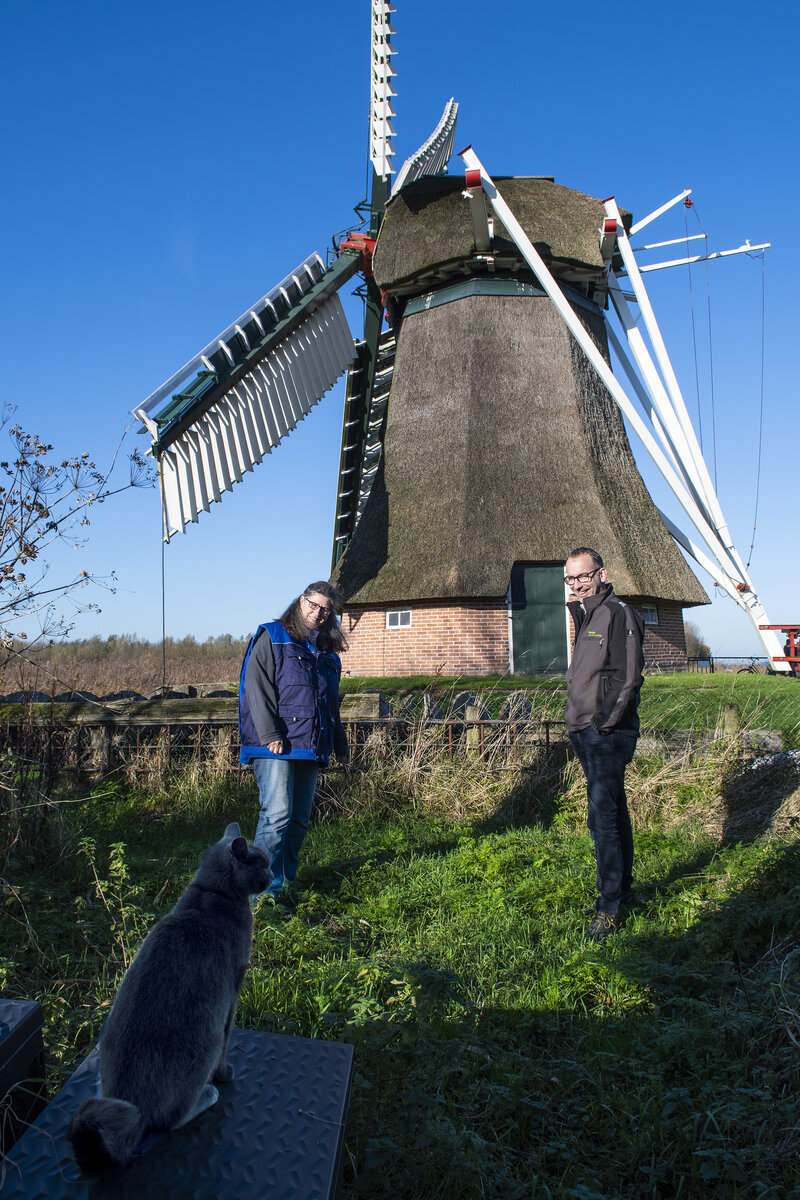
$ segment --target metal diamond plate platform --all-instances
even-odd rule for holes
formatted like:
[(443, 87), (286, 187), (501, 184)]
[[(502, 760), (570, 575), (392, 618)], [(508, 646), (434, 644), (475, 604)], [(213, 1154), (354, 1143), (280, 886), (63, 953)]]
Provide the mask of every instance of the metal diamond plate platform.
[(90, 1183), (82, 1178), (72, 1156), (65, 1129), (80, 1102), (94, 1093), (98, 1054), (94, 1050), (0, 1164), (0, 1193), (4, 1200), (139, 1200), (161, 1197), (180, 1200), (253, 1200), (281, 1195), (281, 1200), (329, 1200), (337, 1193), (353, 1062), (353, 1047), (345, 1044), (234, 1030), (228, 1057), (237, 1075), (231, 1083), (219, 1085), (220, 1101), (184, 1128), (163, 1135), (126, 1169)]
[(44, 1053), (42, 1034), (42, 1014), (40, 1004), (30, 1001), (0, 999), (0, 1156), (9, 1149), (43, 1108), (46, 1096)]

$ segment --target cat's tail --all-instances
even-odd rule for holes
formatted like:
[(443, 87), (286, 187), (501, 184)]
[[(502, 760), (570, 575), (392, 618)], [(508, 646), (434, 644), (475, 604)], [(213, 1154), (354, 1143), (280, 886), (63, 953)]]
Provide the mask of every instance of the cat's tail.
[(114, 1167), (124, 1167), (130, 1162), (144, 1132), (144, 1123), (140, 1112), (134, 1105), (122, 1100), (107, 1098), (92, 1098), (84, 1101), (74, 1115), (69, 1125), (68, 1134), (76, 1161), (82, 1172), (88, 1176), (94, 1176)]

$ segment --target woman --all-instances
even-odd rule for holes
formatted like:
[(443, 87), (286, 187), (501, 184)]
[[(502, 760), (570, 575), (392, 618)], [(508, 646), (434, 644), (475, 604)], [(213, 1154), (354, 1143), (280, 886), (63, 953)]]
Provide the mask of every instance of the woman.
[(338, 592), (328, 582), (311, 583), (278, 620), (259, 626), (246, 651), (240, 676), (240, 704), (241, 762), (252, 764), (260, 795), (260, 813), (254, 842), (268, 854), (273, 879), (265, 898), (274, 906), (284, 886), (291, 890), (297, 869), (300, 849), (306, 835), (320, 766), (326, 765), (332, 749), (340, 761), (348, 760), (349, 748), (339, 714), (338, 691), (342, 665), (337, 651), (347, 649), (347, 641), (337, 621)]

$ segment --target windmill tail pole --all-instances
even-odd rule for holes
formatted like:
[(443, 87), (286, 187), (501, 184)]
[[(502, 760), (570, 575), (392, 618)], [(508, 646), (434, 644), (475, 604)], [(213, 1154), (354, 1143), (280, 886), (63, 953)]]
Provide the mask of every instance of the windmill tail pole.
[(658, 510), (666, 527), (680, 547), (706, 571), (723, 592), (745, 611), (754, 629), (773, 671), (790, 674), (791, 667), (784, 659), (783, 649), (774, 630), (776, 626), (770, 626), (767, 615), (757, 596), (748, 585), (734, 580), (668, 517), (663, 511)]
[(575, 315), (552, 275), (503, 199), (472, 148), (468, 147), (459, 153), (467, 172), (467, 187), (482, 187), (489, 202), (539, 281), (624, 415), (628, 419), (681, 505), (709, 547), (713, 547), (720, 564), (711, 571), (712, 576), (747, 614), (774, 670), (788, 671), (788, 664), (779, 662), (781, 648), (774, 633), (762, 627), (769, 624), (767, 615), (739, 564), (738, 557), (722, 544), (718, 532), (709, 523), (708, 517), (688, 491), (681, 475), (677, 473), (632, 404), (608, 365)]

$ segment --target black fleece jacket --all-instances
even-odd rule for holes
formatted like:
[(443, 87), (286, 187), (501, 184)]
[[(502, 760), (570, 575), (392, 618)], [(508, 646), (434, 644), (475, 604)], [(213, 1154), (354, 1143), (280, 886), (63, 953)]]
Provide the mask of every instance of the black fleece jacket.
[(565, 720), (569, 732), (576, 732), (591, 726), (599, 733), (620, 732), (636, 738), (639, 731), (638, 707), (639, 693), (643, 680), (643, 645), (644, 627), (640, 614), (616, 596), (610, 583), (582, 602), (574, 601), (567, 604), (575, 622), (576, 636), (571, 662), (567, 674), (567, 701)]

